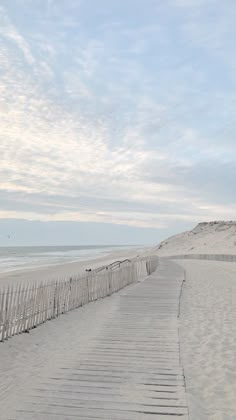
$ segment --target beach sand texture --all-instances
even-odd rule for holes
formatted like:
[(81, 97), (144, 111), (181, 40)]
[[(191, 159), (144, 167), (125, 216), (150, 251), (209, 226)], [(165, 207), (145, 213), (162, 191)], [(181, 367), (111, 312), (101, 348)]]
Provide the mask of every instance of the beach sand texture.
[[(186, 269), (186, 281), (184, 285), (181, 301), (180, 334), (181, 355), (185, 373), (190, 416), (190, 420), (236, 420), (236, 263), (215, 261), (187, 260), (176, 259), (177, 263)], [(223, 254), (236, 255), (236, 222), (216, 221), (218, 222), (199, 223), (193, 230), (181, 233), (165, 240), (155, 249), (159, 257), (164, 256), (191, 254)]]
[(160, 420), (188, 419), (188, 409), (186, 405), (184, 379), (179, 354), (179, 325), (178, 321), (180, 292), (183, 280), (183, 272), (181, 268), (165, 260), (156, 273), (142, 281), (126, 288), (108, 298), (87, 305), (43, 325), (27, 334), (16, 337), (1, 345), (0, 372), (0, 420), (65, 420), (69, 419), (146, 420), (153, 418)]
[(210, 261), (176, 260), (186, 271), (186, 280), (183, 290), (181, 302), (180, 332), (181, 346), (181, 355), (185, 373), (190, 415), (190, 420), (236, 420), (236, 414), (236, 263)]
[[(175, 262), (185, 268), (186, 278), (182, 291), (180, 319), (180, 340), (181, 360), (185, 373), (190, 420), (236, 420), (236, 263), (215, 261), (179, 260)], [(71, 349), (75, 350), (77, 346), (86, 348), (91, 338), (98, 334), (108, 316), (113, 316), (116, 307), (115, 301), (118, 297), (114, 296), (86, 306), (77, 310), (48, 323), (31, 332), (9, 340), (0, 347), (0, 397), (1, 403), (0, 420), (12, 420), (14, 417), (7, 417), (13, 408), (20, 407), (23, 383), (30, 389), (35, 376), (42, 378), (49, 375), (60, 362), (62, 350), (70, 356)], [(199, 225), (192, 231), (183, 233), (163, 241), (162, 247), (156, 247), (156, 253), (161, 256), (193, 253), (226, 254), (236, 254), (234, 242), (236, 241), (236, 224), (231, 222), (213, 222)], [(30, 281), (42, 278), (62, 278), (69, 275), (82, 272), (87, 268), (93, 268), (120, 259), (130, 258), (137, 255), (141, 255), (141, 251), (134, 250), (129, 252), (118, 252), (106, 257), (94, 260), (51, 267), (26, 272), (8, 273), (5, 279), (0, 277), (0, 282)], [(151, 252), (146, 248), (145, 253)]]
[(217, 221), (217, 222), (200, 223), (193, 229), (173, 236), (161, 242), (159, 246), (155, 248), (156, 253), (160, 256), (177, 255), (182, 254), (229, 254), (236, 255), (236, 222)]

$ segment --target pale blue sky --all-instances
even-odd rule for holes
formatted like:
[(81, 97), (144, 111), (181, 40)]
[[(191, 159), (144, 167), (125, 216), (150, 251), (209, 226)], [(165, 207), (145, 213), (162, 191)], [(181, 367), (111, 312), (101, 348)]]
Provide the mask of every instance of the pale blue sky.
[[(6, 232), (11, 228), (16, 243), (23, 241), (15, 232), (23, 220), (47, 222), (42, 242), (49, 243), (52, 239), (46, 229), (58, 226), (58, 242), (69, 241), (64, 235), (64, 226), (71, 232), (78, 232), (72, 243), (92, 242), (149, 243), (158, 242), (167, 235), (192, 226), (199, 221), (222, 219), (235, 219), (236, 209), (235, 194), (236, 165), (235, 124), (236, 84), (236, 2), (232, 0), (119, 0), (0, 0), (0, 220), (0, 244), (6, 244)], [(28, 243), (36, 240), (38, 223), (29, 223)], [(124, 240), (118, 239), (117, 232), (124, 232)]]

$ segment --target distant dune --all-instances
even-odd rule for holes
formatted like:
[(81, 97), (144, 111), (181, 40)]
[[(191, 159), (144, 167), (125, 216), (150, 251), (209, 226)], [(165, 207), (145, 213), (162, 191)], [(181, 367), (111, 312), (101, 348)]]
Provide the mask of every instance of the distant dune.
[(203, 253), (206, 254), (232, 254), (236, 255), (236, 221), (214, 221), (212, 222), (207, 222), (199, 223), (193, 230), (184, 232), (173, 236), (161, 242), (159, 246), (154, 249), (158, 255), (168, 255), (191, 254)]

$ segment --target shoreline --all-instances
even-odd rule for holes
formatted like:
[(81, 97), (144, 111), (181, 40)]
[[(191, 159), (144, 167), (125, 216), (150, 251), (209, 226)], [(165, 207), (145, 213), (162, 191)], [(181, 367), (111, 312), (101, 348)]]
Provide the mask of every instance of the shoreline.
[(14, 270), (0, 273), (0, 286), (9, 285), (17, 283), (27, 282), (31, 281), (36, 282), (43, 280), (63, 279), (71, 276), (82, 275), (86, 269), (94, 269), (104, 265), (109, 264), (117, 260), (136, 257), (138, 255), (146, 255), (150, 253), (153, 248), (147, 247), (143, 247), (141, 248), (118, 250), (111, 253), (93, 258), (66, 263), (36, 267)]

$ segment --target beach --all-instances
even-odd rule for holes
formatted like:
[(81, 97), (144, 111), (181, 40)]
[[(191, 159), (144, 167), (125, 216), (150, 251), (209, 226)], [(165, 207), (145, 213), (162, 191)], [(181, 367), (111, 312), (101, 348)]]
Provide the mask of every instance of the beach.
[(236, 420), (236, 140), (235, 110), (236, 72), (235, 40), (236, 36), (236, 1), (205, 0), (102, 0), (0, 0), (0, 416), (0, 420)]
[[(236, 420), (236, 340), (236, 263), (219, 261), (205, 261), (191, 258), (173, 260), (184, 269), (185, 279), (180, 294), (178, 323), (179, 327), (180, 362), (184, 372), (187, 402), (189, 413), (189, 420)], [(32, 386), (59, 370), (61, 364), (77, 358), (78, 348), (85, 349), (99, 335), (99, 331), (115, 313), (119, 293), (70, 312), (31, 331), (6, 342), (0, 346), (1, 359), (0, 368), (2, 375), (0, 382), (0, 395), (2, 406), (3, 420), (12, 420), (11, 411), (15, 412), (21, 405), (22, 396), (29, 394)], [(0, 284), (5, 285), (47, 279), (61, 279), (83, 274), (86, 269), (93, 269), (118, 260), (153, 254), (154, 248), (138, 248), (113, 251), (108, 255), (82, 261), (0, 274)], [(183, 251), (194, 246), (196, 252), (200, 252), (203, 239), (209, 254), (227, 254), (232, 246), (227, 244), (227, 236), (234, 237), (235, 225), (226, 225), (219, 228), (218, 224), (205, 225), (206, 233), (202, 227), (195, 229), (195, 233), (183, 233), (178, 235), (179, 243), (175, 236), (166, 240), (166, 247), (155, 253), (160, 256), (173, 255), (181, 254), (181, 245), (185, 243)], [(190, 240), (184, 243), (186, 235)], [(62, 352), (65, 359), (61, 360)]]
[(115, 250), (105, 255), (101, 255), (94, 258), (82, 259), (78, 260), (80, 261), (53, 265), (45, 265), (37, 267), (14, 270), (6, 272), (1, 272), (1, 266), (0, 269), (0, 287), (6, 285), (19, 284), (31, 282), (38, 282), (42, 280), (62, 280), (66, 278), (70, 278), (72, 276), (77, 276), (85, 274), (85, 269), (94, 269), (111, 263), (115, 261), (134, 258), (138, 255), (146, 255), (150, 253), (150, 248), (146, 247), (138, 248), (128, 248)]
[[(179, 413), (183, 414), (182, 420), (188, 420), (185, 397), (183, 372), (180, 364), (178, 340), (178, 298), (183, 276), (182, 270), (178, 270), (173, 263), (166, 271), (166, 262), (159, 270), (159, 276), (148, 277), (108, 297), (81, 307), (42, 325), (26, 334), (20, 335), (3, 343), (0, 349), (0, 394), (1, 404), (0, 419), (5, 420), (39, 420), (93, 419), (148, 420), (156, 412), (155, 418), (161, 420), (163, 412), (166, 420), (179, 419)], [(167, 271), (166, 281), (175, 288), (167, 292), (163, 277)], [(168, 276), (174, 269), (177, 274), (177, 283), (174, 276)]]
[[(155, 250), (159, 257), (180, 257), (174, 261), (185, 269), (185, 281), (183, 286), (180, 304), (180, 340), (182, 364), (185, 372), (186, 386), (190, 416), (190, 420), (236, 420), (236, 414), (236, 340), (236, 262), (217, 261), (213, 258), (232, 256), (236, 255), (236, 223), (231, 221), (215, 221), (207, 223), (200, 223), (190, 231), (180, 233), (164, 240)], [(212, 261), (201, 260), (207, 254), (212, 257)]]
[(236, 263), (231, 263), (214, 261), (176, 260), (178, 264), (185, 268), (186, 278), (181, 296), (180, 338), (182, 363), (184, 367), (190, 415), (190, 420), (236, 420), (236, 340)]
[(155, 252), (160, 256), (188, 255), (191, 254), (223, 254), (236, 255), (236, 222), (214, 221), (216, 222), (202, 223), (197, 224), (192, 230), (183, 232), (173, 236), (163, 241), (155, 248)]

